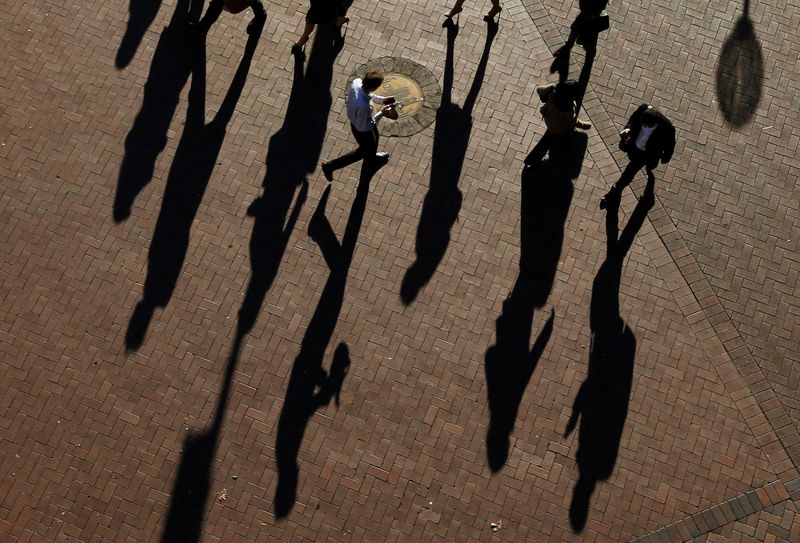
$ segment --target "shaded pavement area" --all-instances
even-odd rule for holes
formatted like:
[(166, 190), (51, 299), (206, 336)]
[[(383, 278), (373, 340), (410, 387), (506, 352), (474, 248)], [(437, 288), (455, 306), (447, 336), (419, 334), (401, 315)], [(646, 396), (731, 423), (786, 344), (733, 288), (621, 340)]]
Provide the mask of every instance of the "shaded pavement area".
[[(301, 59), (288, 51), (302, 28), (305, 4), (270, 2), (263, 30), (246, 33), (251, 13), (223, 14), (203, 42), (184, 26), (207, 6), (188, 0), (37, 3), (24, 0), (0, 6), (3, 80), (0, 99), (0, 540), (28, 542), (409, 541), (655, 542), (800, 541), (800, 392), (799, 175), (800, 4), (796, 1), (610, 2), (610, 23), (588, 55), (578, 42), (551, 75), (552, 52), (564, 43), (579, 9), (575, 0), (509, 0), (493, 25), (481, 19), (488, 6), (468, 3), (450, 28), (442, 28), (444, 2), (351, 3), (346, 29), (320, 25)], [(344, 101), (350, 73), (371, 58), (403, 56), (435, 74), (444, 94), (434, 125), (411, 137), (380, 139), (391, 160), (377, 172), (348, 167), (326, 184), (318, 164), (353, 147)], [(655, 103), (675, 123), (678, 142), (672, 162), (657, 167), (653, 183), (640, 171), (613, 208), (602, 212), (597, 203), (627, 165), (616, 134), (641, 102)], [(524, 169), (522, 161), (545, 132), (534, 87), (560, 78), (579, 78), (581, 115), (594, 126), (560, 142), (539, 165)]]

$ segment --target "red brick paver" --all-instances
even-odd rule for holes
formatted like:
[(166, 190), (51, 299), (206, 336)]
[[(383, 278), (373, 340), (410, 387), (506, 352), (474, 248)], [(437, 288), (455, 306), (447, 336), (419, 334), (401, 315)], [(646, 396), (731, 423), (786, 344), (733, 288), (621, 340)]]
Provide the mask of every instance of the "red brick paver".
[[(0, 261), (0, 541), (632, 541), (793, 541), (797, 535), (798, 313), (797, 86), (800, 12), (796, 1), (752, 3), (749, 14), (763, 54), (763, 89), (756, 115), (740, 128), (726, 123), (715, 100), (715, 68), (743, 7), (733, 2), (611, 3), (612, 29), (603, 34), (583, 107), (595, 128), (573, 146), (580, 166), (568, 174), (548, 163), (532, 178), (522, 176), (522, 159), (544, 130), (532, 97), (534, 85), (554, 79), (546, 69), (578, 8), (573, 1), (505, 1), (483, 74), (477, 65), (487, 46), (486, 5), (466, 3), (454, 44), (452, 103), (462, 107), (478, 76), (480, 92), (467, 120), (470, 132), (459, 179), (440, 205), (456, 207), (457, 219), (444, 225), (447, 249), (410, 305), (399, 297), (403, 278), (414, 261), (420, 211), (429, 192), (435, 125), (413, 137), (382, 140), (392, 159), (360, 193), (356, 167), (339, 172), (328, 196), (317, 163), (352, 147), (343, 104), (347, 76), (369, 58), (401, 55), (425, 66), (443, 83), (448, 35), (440, 26), (444, 3), (353, 3), (343, 48), (322, 40), (308, 46), (307, 72), (296, 72), (288, 49), (300, 31), (305, 5), (284, 0), (267, 5), (269, 16), (244, 79), (238, 78), (250, 14), (224, 14), (208, 35), (202, 76), (183, 24), (184, 0), (164, 0), (154, 14), (131, 2), (144, 37), (120, 55), (130, 5), (121, 2), (7, 3), (0, 7), (3, 82), (0, 86)], [(680, 137), (675, 159), (657, 170), (656, 203), (639, 226), (643, 178), (622, 196), (618, 233), (629, 223), (638, 227), (615, 282), (607, 252), (606, 214), (596, 203), (624, 166), (615, 133), (640, 101), (656, 102), (674, 120)], [(569, 519), (586, 452), (609, 471), (598, 475), (580, 532)], [(592, 307), (612, 311), (622, 364), (608, 367), (590, 353), (604, 329), (591, 319)], [(147, 292), (157, 301), (138, 348), (129, 341), (132, 315)], [(511, 433), (507, 455), (487, 460), (489, 427)], [(114, 213), (120, 178), (140, 181), (130, 195), (130, 217)], [(588, 407), (621, 406), (613, 419), (599, 420)], [(575, 398), (584, 409), (569, 433)], [(296, 459), (296, 497), (289, 477)], [(584, 59), (576, 48), (573, 69)]]

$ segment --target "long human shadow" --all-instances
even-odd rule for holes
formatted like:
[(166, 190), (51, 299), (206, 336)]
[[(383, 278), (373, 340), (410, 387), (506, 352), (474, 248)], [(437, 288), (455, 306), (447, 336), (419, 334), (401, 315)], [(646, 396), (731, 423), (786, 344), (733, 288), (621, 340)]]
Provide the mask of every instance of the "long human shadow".
[(160, 36), (153, 57), (148, 78), (145, 84), (142, 105), (125, 140), (125, 152), (120, 168), (113, 208), (113, 220), (118, 223), (126, 219), (137, 196), (152, 179), (156, 160), (167, 144), (167, 134), (180, 99), (180, 95), (191, 73), (196, 50), (203, 46), (187, 31), (186, 22), (191, 16), (196, 19), (202, 7), (202, 1), (178, 0), (171, 19)]
[(580, 174), (588, 139), (585, 133), (576, 133), (569, 136), (555, 158), (543, 161), (537, 169), (525, 171), (522, 178), (519, 273), (513, 289), (503, 304), (502, 312), (496, 322), (496, 343), (487, 350), (485, 357), (485, 370), (490, 417), (486, 440), (487, 459), (491, 470), (496, 473), (506, 464), (510, 449), (510, 436), (514, 429), (520, 403), (538, 362), (552, 334), (554, 317), (552, 312), (531, 348), (530, 342), (535, 310), (544, 306), (551, 292), (563, 244), (564, 228), (574, 191), (573, 182)]
[[(173, 286), (185, 255), (191, 223), (199, 205), (212, 170), (228, 124), (245, 82), (261, 31), (260, 27), (248, 40), (243, 57), (219, 111), (211, 123), (205, 124), (204, 46), (200, 48), (190, 90), (189, 104), (190, 112), (186, 128), (173, 165), (174, 177), (170, 176), (152, 245), (148, 279), (159, 278), (145, 284), (145, 297), (137, 309), (160, 298), (153, 298), (152, 289), (165, 289)], [(210, 489), (211, 465), (217, 448), (236, 364), (239, 342), (238, 336), (225, 370), (217, 406), (213, 418), (203, 431), (190, 433), (185, 440), (171, 496), (162, 543), (194, 543), (200, 540), (203, 518)], [(141, 322), (132, 322), (130, 329), (135, 326), (142, 326)]]
[(462, 201), (462, 194), (458, 186), (472, 127), (472, 112), (482, 85), (492, 43), (498, 31), (498, 24), (490, 21), (487, 25), (486, 43), (471, 86), (462, 107), (453, 103), (451, 98), (454, 73), (454, 43), (459, 28), (455, 25), (447, 25), (447, 47), (441, 104), (437, 110), (433, 142), (429, 188), (423, 202), (415, 243), (416, 260), (407, 271), (402, 281), (400, 293), (403, 303), (408, 306), (415, 300), (419, 292), (430, 280), (443, 257), (449, 244), (451, 229), (458, 217)]
[(270, 138), (266, 161), (267, 170), (263, 183), (263, 193), (248, 207), (248, 213), (254, 220), (250, 244), (251, 275), (238, 318), (238, 335), (248, 334), (253, 328), (266, 295), (273, 283), (289, 240), (306, 197), (308, 183), (306, 177), (317, 169), (332, 101), (330, 89), (333, 77), (333, 64), (344, 43), (338, 29), (332, 25), (319, 25), (304, 74), (302, 58), (295, 56), (294, 78), (282, 127)]
[(309, 234), (319, 246), (330, 272), (301, 344), (300, 350), (292, 366), (283, 406), (278, 422), (275, 452), (278, 470), (278, 481), (275, 493), (274, 508), (277, 518), (285, 518), (293, 507), (296, 500), (299, 475), (298, 456), (306, 428), (316, 409), (327, 404), (334, 396), (338, 407), (338, 395), (350, 364), (348, 349), (345, 344), (338, 344), (328, 373), (323, 369), (323, 358), (339, 318), (343, 302), (347, 278), (365, 210), (370, 181), (375, 172), (367, 166), (363, 166), (355, 199), (340, 244), (324, 214), (331, 188), (327, 188), (309, 224)]
[(716, 74), (716, 93), (720, 109), (726, 121), (736, 127), (742, 126), (751, 120), (759, 105), (763, 89), (764, 70), (761, 46), (749, 16), (749, 0), (744, 0), (744, 10), (733, 30), (724, 43), (720, 53)]
[(175, 288), (188, 248), (191, 226), (199, 207), (211, 176), (230, 120), (243, 90), (262, 27), (249, 36), (244, 53), (230, 86), (217, 113), (209, 123), (205, 122), (205, 48), (202, 42), (195, 42), (196, 46), (187, 109), (187, 120), (168, 176), (160, 211), (149, 250), (147, 272), (142, 299), (137, 305), (130, 320), (125, 340), (126, 349), (137, 350), (141, 345), (156, 307), (166, 307)]
[(655, 200), (653, 193), (654, 177), (650, 174), (646, 188), (622, 232), (618, 237), (618, 205), (609, 206), (606, 217), (607, 255), (593, 282), (590, 312), (591, 346), (587, 376), (576, 396), (565, 432), (566, 438), (581, 420), (576, 457), (579, 473), (569, 512), (571, 527), (578, 533), (585, 528), (590, 499), (598, 481), (607, 480), (613, 472), (627, 415), (632, 382), (636, 345), (636, 337), (620, 315), (619, 294), (624, 259)]
[(155, 18), (160, 8), (161, 0), (129, 0), (129, 15), (126, 30), (119, 47), (115, 60), (115, 66), (119, 69), (126, 67), (130, 62), (135, 54), (145, 33)]

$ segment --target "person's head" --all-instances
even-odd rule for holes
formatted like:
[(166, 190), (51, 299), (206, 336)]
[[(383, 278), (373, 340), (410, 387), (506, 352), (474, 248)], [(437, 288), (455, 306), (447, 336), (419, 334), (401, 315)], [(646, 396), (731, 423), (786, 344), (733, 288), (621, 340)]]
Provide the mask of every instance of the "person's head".
[(378, 89), (383, 82), (384, 77), (384, 73), (380, 71), (370, 71), (366, 73), (362, 79), (362, 87), (364, 91), (368, 92), (372, 92)]
[(644, 111), (642, 115), (641, 120), (642, 125), (649, 128), (653, 128), (658, 125), (659, 119), (659, 113), (657, 109), (651, 106), (647, 106), (649, 107)]
[(567, 110), (571, 109), (578, 91), (578, 82), (574, 80), (566, 80), (557, 84), (554, 93), (554, 102), (557, 107), (562, 110)]

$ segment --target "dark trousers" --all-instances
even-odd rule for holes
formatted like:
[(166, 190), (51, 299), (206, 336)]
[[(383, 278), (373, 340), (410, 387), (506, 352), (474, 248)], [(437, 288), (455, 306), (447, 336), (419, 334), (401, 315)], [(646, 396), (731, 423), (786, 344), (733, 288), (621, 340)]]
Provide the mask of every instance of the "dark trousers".
[(354, 150), (327, 163), (330, 170), (334, 171), (345, 167), (363, 159), (366, 166), (371, 166), (375, 164), (376, 155), (379, 141), (379, 133), (376, 125), (371, 131), (363, 132), (359, 132), (351, 123), (351, 130), (356, 140), (358, 147)]
[(631, 143), (627, 151), (629, 159), (629, 163), (623, 172), (620, 178), (612, 187), (608, 192), (607, 197), (616, 197), (620, 195), (623, 189), (629, 185), (635, 177), (636, 173), (646, 166), (646, 171), (649, 181), (653, 176), (652, 170), (658, 165), (658, 160), (649, 160), (645, 153), (637, 148)]

